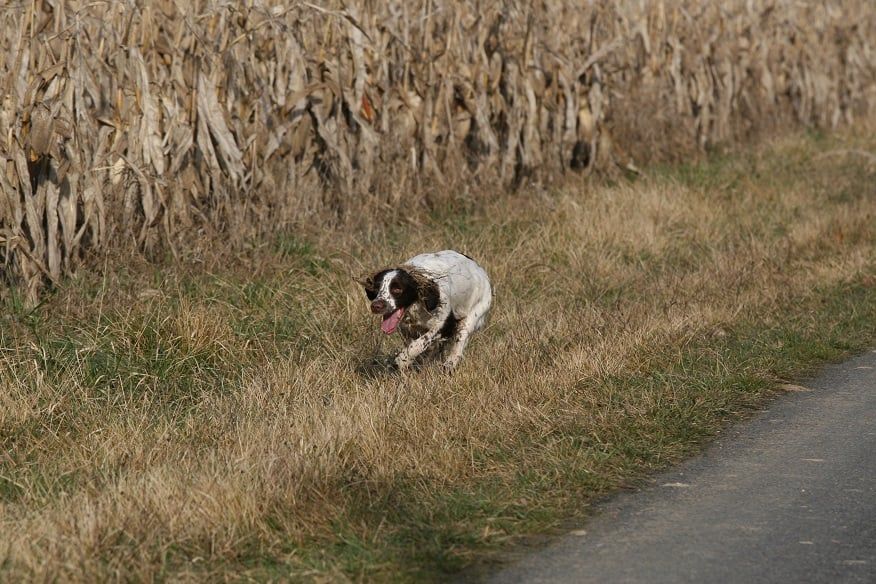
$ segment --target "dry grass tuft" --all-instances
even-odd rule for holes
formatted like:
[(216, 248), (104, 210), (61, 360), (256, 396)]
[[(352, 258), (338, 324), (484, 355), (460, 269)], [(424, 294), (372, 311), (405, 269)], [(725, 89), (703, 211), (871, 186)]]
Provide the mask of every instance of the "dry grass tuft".
[(793, 0), (751, 1), (486, 3), (427, 0), (396, 2), (223, 2), (163, 0), (136, 2), (12, 0), (0, 7), (0, 158), (0, 251), (5, 279), (19, 282), (32, 305), (45, 283), (58, 283), (94, 251), (142, 249), (191, 254), (202, 238), (245, 240), (254, 233), (275, 232), (291, 225), (391, 221), (404, 209), (484, 196), (474, 185), (520, 186), (531, 181), (549, 181), (570, 170), (625, 168), (648, 159), (685, 159), (701, 149), (792, 124), (832, 128), (869, 110), (876, 99), (876, 19), (869, 0), (844, 0), (827, 5)]
[[(7, 311), (0, 330), (0, 580), (81, 580), (372, 579), (421, 566), (446, 567), (468, 559), (471, 547), (500, 544), (535, 521), (543, 529), (566, 506), (679, 457), (759, 398), (776, 377), (809, 363), (858, 347), (874, 339), (876, 248), (872, 171), (859, 157), (815, 157), (820, 150), (845, 146), (873, 151), (871, 136), (825, 141), (797, 138), (763, 149), (620, 184), (516, 195), (487, 202), (470, 213), (386, 231), (327, 234), (315, 230), (309, 241), (284, 236), (218, 268), (109, 270), (101, 279), (86, 273), (36, 309)], [(351, 275), (367, 264), (393, 263), (422, 250), (451, 245), (470, 253), (489, 269), (497, 295), (491, 325), (475, 339), (460, 370), (450, 378), (431, 368), (407, 377), (372, 368), (373, 353), (390, 354), (395, 340), (382, 338)]]

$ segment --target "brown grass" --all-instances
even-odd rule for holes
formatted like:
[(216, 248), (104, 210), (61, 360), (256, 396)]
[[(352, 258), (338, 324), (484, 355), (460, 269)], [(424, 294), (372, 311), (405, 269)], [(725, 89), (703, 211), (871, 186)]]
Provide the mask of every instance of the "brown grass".
[[(590, 185), (558, 191), (529, 191), (414, 226), (344, 234), (313, 230), (308, 239), (285, 236), (235, 259), (224, 256), (188, 272), (142, 264), (109, 269), (100, 277), (86, 272), (34, 311), (9, 311), (0, 323), (0, 579), (87, 581), (103, 580), (370, 579), (434, 563), (443, 566), (468, 557), (470, 547), (501, 543), (528, 526), (550, 524), (569, 499), (581, 500), (679, 456), (753, 402), (781, 373), (873, 341), (876, 316), (873, 169), (861, 156), (815, 156), (823, 149), (872, 151), (876, 143), (864, 133), (835, 140), (797, 138), (700, 166), (690, 166), (609, 187)], [(351, 275), (446, 245), (461, 248), (485, 264), (495, 284), (496, 300), (490, 326), (474, 340), (459, 371), (450, 378), (431, 368), (406, 377), (381, 371), (370, 357), (391, 352), (397, 340), (382, 338)]]
[(876, 99), (876, 21), (870, 0), (842, 0), (828, 5), (793, 0), (712, 2), (449, 2), (442, 0), (391, 2), (224, 2), (157, 0), (139, 2), (12, 0), (0, 7), (0, 162), (0, 251), (5, 279), (20, 285), (33, 305), (45, 283), (57, 283), (93, 254), (116, 249), (125, 258), (132, 248), (178, 255), (197, 253), (201, 239), (246, 241), (251, 235), (281, 230), (292, 225), (385, 222), (410, 213), (410, 208), (479, 198), (496, 187), (550, 181), (571, 170), (627, 168), (647, 160), (684, 159), (705, 148), (793, 125), (833, 128), (869, 110)]

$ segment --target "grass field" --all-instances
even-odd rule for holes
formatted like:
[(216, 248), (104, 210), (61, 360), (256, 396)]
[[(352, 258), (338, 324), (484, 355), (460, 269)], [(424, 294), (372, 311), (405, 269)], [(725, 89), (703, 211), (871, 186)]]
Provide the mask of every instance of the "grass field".
[[(653, 168), (610, 184), (570, 180), (565, 186), (473, 201), (436, 214), (422, 209), (387, 227), (341, 232), (318, 229), (253, 241), (243, 253), (205, 244), (182, 262), (97, 258), (31, 311), (11, 296), (0, 315), (0, 580), (67, 581), (126, 580), (435, 580), (508, 546), (525, 534), (550, 532), (568, 518), (586, 514), (586, 501), (688, 455), (725, 426), (813, 367), (873, 345), (876, 337), (876, 173), (874, 136), (863, 128), (834, 135), (798, 134), (749, 149), (714, 154), (704, 163)], [(453, 247), (476, 257), (493, 277), (496, 294), (490, 326), (472, 342), (460, 369), (449, 378), (431, 367), (407, 376), (384, 371), (372, 363), (398, 349), (398, 338), (383, 338), (353, 277), (421, 251)]]

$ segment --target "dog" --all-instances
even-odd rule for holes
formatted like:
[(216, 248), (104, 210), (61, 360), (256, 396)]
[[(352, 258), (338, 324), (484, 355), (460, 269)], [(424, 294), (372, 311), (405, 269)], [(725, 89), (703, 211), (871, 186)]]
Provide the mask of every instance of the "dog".
[(438, 347), (447, 349), (443, 367), (447, 371), (452, 371), (459, 363), (471, 335), (483, 327), (492, 303), (492, 287), (486, 271), (470, 257), (452, 250), (416, 255), (398, 267), (381, 270), (360, 281), (370, 302), (371, 311), (382, 316), (381, 330), (388, 335), (399, 329), (407, 344), (394, 360), (398, 368), (403, 371), (409, 368), (417, 357)]

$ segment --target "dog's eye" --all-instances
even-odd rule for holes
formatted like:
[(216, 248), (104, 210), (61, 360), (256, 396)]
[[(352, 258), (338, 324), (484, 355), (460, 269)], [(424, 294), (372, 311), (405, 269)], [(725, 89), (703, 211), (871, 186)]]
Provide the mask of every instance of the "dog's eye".
[(396, 295), (401, 294), (402, 290), (400, 287), (394, 287), (390, 288), (390, 293), (394, 295)]

